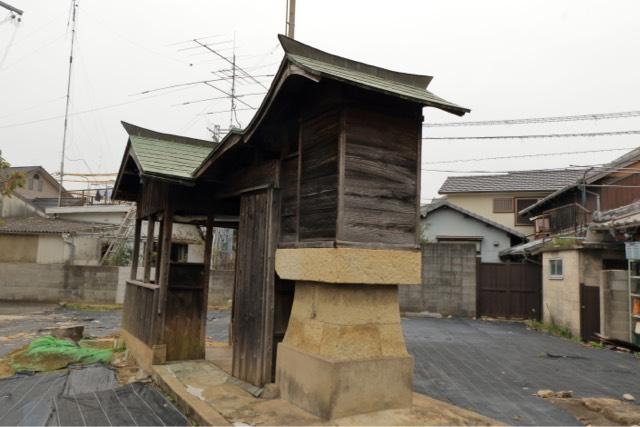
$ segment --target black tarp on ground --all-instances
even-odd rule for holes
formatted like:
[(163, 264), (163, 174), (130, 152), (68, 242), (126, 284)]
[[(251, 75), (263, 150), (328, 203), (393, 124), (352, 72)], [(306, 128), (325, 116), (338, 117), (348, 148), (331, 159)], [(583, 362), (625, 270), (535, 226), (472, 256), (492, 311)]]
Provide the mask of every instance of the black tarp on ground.
[(114, 371), (104, 366), (91, 366), (34, 375), (19, 375), (0, 381), (0, 425), (50, 425), (91, 426), (98, 425), (127, 426), (132, 425), (143, 426), (158, 425), (162, 426), (189, 425), (188, 420), (161, 394), (152, 386), (136, 383), (118, 387)]

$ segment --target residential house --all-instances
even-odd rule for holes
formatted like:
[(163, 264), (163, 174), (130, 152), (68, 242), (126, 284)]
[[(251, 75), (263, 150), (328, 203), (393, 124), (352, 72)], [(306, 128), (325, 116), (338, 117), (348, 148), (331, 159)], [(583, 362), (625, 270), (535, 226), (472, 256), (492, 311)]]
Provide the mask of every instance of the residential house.
[(627, 264), (624, 241), (635, 239), (635, 234), (619, 230), (632, 229), (624, 225), (634, 214), (634, 203), (640, 199), (640, 147), (603, 166), (583, 171), (579, 178), (519, 212), (533, 221), (535, 225), (536, 246), (531, 251), (541, 255), (543, 270), (543, 318), (545, 322), (558, 324), (587, 340), (592, 338), (596, 332), (626, 340), (630, 340), (629, 329), (616, 319), (625, 318), (628, 326), (629, 307), (620, 298), (620, 294), (627, 286)]
[(446, 199), (442, 199), (433, 203), (423, 206), (421, 212), (421, 230), (423, 242), (445, 242), (472, 243), (476, 249), (476, 254), (483, 263), (500, 263), (499, 252), (524, 241), (526, 237), (523, 233), (463, 208)]
[(101, 243), (100, 238), (104, 231), (104, 226), (49, 218), (35, 215), (37, 216), (3, 218), (0, 224), (0, 262), (50, 264), (97, 265), (100, 259)]
[(23, 174), (25, 179), (25, 184), (15, 190), (15, 193), (25, 199), (30, 201), (35, 205), (41, 208), (57, 205), (60, 194), (67, 203), (77, 203), (71, 192), (61, 187), (58, 181), (41, 166), (19, 166), (7, 168), (2, 172), (5, 174), (12, 174), (17, 172)]
[(533, 170), (529, 171), (517, 171), (501, 174), (486, 175), (456, 176), (448, 177), (439, 190), (439, 194), (446, 196), (449, 202), (497, 223), (528, 236), (534, 233), (533, 225), (527, 216), (518, 215), (518, 212), (533, 204), (557, 190), (575, 182), (585, 172), (580, 170), (560, 170), (556, 171)]

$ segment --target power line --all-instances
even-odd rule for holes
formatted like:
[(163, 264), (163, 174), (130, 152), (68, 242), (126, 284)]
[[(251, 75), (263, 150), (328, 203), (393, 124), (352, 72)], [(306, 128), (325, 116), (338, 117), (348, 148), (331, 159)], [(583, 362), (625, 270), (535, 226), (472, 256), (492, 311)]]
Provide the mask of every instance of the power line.
[[(128, 101), (114, 104), (107, 105), (86, 110), (71, 112), (69, 114), (70, 117), (73, 116), (90, 113), (94, 112), (118, 107), (130, 104), (141, 102), (153, 98), (160, 96), (164, 96), (168, 94), (176, 92), (183, 89), (178, 89), (176, 90), (167, 92), (146, 97), (135, 100)], [(0, 125), (0, 129), (10, 128), (28, 125), (48, 121), (59, 119), (65, 117), (64, 115), (57, 115), (45, 118), (22, 122), (6, 125)]]
[(476, 161), (495, 160), (538, 157), (552, 156), (563, 155), (582, 154), (606, 152), (629, 150), (636, 148), (637, 147), (630, 147), (625, 148), (606, 149), (594, 150), (577, 151), (563, 152), (539, 153), (519, 155), (478, 158), (461, 159), (430, 162), (423, 162), (423, 164), (441, 164), (456, 163)]
[(539, 134), (523, 135), (514, 135), (492, 136), (456, 136), (434, 137), (423, 137), (422, 140), (486, 140), (509, 139), (521, 139), (544, 138), (559, 138), (582, 137), (611, 136), (628, 135), (635, 135), (640, 134), (640, 130), (628, 130), (624, 131), (600, 132), (570, 133)]
[(612, 119), (634, 117), (640, 116), (640, 110), (612, 113), (603, 113), (579, 115), (544, 117), (532, 118), (510, 119), (497, 120), (456, 122), (432, 123), (426, 123), (422, 126), (429, 127), (449, 127), (472, 126), (510, 125), (537, 123), (560, 122), (591, 120), (595, 120)]

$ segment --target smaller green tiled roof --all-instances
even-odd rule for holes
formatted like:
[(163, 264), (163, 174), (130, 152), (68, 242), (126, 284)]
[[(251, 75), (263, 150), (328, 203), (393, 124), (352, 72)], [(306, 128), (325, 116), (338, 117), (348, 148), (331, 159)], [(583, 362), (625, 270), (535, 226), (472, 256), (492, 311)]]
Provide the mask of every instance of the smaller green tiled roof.
[(129, 124), (122, 123), (129, 134), (129, 141), (131, 145), (132, 154), (141, 169), (141, 173), (159, 175), (183, 179), (191, 179), (194, 172), (210, 154), (218, 144), (213, 142), (160, 133), (137, 127)]

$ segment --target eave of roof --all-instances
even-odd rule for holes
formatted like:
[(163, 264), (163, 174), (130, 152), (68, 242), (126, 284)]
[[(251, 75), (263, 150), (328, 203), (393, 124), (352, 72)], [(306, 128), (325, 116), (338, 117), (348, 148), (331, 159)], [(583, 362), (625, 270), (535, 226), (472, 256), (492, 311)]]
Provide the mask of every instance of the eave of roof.
[(483, 175), (453, 176), (449, 176), (442, 185), (439, 190), (439, 194), (481, 193), (528, 192), (552, 192), (556, 191), (561, 187), (568, 184), (573, 184), (585, 171), (577, 169), (575, 170), (536, 170), (514, 171), (499, 174)]
[(484, 223), (519, 238), (525, 238), (526, 235), (518, 231), (505, 226), (480, 215), (465, 209), (454, 204), (447, 200), (444, 200), (426, 205), (421, 208), (421, 217), (423, 218), (427, 217), (430, 212), (446, 207)]
[(429, 76), (397, 72), (355, 61), (325, 52), (282, 35), (277, 35), (285, 53), (278, 70), (261, 104), (245, 129), (230, 132), (193, 173), (193, 177), (199, 177), (220, 157), (238, 143), (247, 142), (263, 120), (285, 80), (292, 75), (301, 75), (316, 81), (324, 77), (340, 81), (419, 103), (426, 106), (431, 106), (461, 116), (471, 111), (469, 109), (447, 101), (426, 90), (433, 77)]
[(107, 228), (113, 228), (113, 226), (80, 222), (37, 216), (31, 216), (27, 217), (13, 217), (3, 218), (0, 224), (0, 234), (58, 234), (67, 233), (88, 232), (100, 230)]

